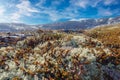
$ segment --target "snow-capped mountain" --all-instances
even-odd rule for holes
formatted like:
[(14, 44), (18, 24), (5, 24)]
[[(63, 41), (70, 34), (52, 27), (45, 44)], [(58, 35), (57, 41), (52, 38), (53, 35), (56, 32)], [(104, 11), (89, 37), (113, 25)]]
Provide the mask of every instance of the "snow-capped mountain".
[(107, 18), (93, 19), (82, 19), (78, 21), (73, 21), (59, 22), (48, 24), (40, 25), (42, 24), (36, 25), (29, 25), (21, 23), (0, 23), (0, 31), (5, 31), (3, 32), (9, 31), (13, 31), (28, 30), (32, 30), (41, 28), (44, 29), (75, 29), (73, 30), (80, 29), (85, 29), (92, 28), (96, 26), (99, 26), (112, 24), (119, 23), (120, 21), (120, 17), (117, 17), (113, 18)]
[(21, 23), (0, 23), (0, 31), (6, 32), (11, 31), (15, 31), (26, 30), (30, 30), (37, 29), (39, 28), (35, 25), (29, 25)]
[(78, 21), (74, 21), (60, 22), (56, 23), (48, 24), (43, 25), (43, 28), (52, 29), (85, 29), (92, 28), (96, 26), (106, 25), (111, 24), (119, 23), (120, 21), (120, 17), (117, 17), (113, 18), (107, 18), (93, 19), (85, 19)]

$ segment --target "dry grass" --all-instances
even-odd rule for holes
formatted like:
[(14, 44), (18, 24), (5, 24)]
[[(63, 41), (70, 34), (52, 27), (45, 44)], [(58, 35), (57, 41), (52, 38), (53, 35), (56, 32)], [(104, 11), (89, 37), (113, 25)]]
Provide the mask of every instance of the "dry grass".
[(105, 46), (109, 48), (113, 51), (117, 50), (116, 51), (116, 52), (113, 53), (120, 53), (120, 24), (116, 24), (116, 25), (109, 26), (96, 28), (91, 30), (86, 33), (87, 35), (93, 38), (95, 38), (102, 42)]

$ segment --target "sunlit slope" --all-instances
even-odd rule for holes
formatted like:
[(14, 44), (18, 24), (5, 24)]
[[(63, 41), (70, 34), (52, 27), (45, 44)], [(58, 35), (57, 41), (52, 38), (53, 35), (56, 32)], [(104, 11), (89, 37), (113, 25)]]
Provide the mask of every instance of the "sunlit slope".
[(114, 25), (110, 25), (102, 27), (99, 27), (86, 31), (86, 34), (93, 38), (95, 38), (100, 41), (107, 47), (113, 51), (113, 53), (119, 54), (118, 53), (120, 54), (120, 24), (116, 24)]

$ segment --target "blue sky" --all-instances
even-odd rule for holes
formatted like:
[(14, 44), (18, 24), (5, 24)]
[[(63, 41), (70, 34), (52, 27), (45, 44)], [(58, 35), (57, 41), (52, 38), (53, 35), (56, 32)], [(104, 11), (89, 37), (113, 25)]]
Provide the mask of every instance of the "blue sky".
[(2, 22), (6, 22), (10, 23), (13, 22), (18, 23), (35, 24), (42, 24), (54, 22), (71, 21), (78, 21), (82, 19), (91, 18), (95, 18), (112, 17), (119, 16), (120, 14), (120, 1), (118, 0), (0, 0), (0, 23)]

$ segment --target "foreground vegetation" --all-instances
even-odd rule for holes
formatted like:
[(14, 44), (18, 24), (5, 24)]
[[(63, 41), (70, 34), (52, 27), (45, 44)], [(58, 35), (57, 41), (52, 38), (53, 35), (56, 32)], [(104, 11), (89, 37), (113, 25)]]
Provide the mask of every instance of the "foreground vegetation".
[[(18, 41), (16, 45), (14, 46), (2, 47), (0, 50), (0, 80), (51, 80), (119, 80), (120, 78), (120, 55), (119, 50), (116, 54), (113, 50), (112, 52), (113, 47), (109, 47), (107, 41), (103, 42), (102, 40), (105, 40), (105, 36), (107, 36), (107, 32), (109, 33), (109, 31), (107, 31), (104, 33), (102, 33), (103, 36), (98, 35), (97, 32), (93, 33), (91, 33), (95, 31), (89, 31), (89, 33), (82, 34), (78, 32), (78, 33), (73, 32), (67, 33), (66, 33), (62, 31), (47, 31), (39, 30), (31, 34), (34, 35), (21, 41)], [(114, 44), (114, 42), (112, 43), (108, 40), (109, 43)], [(112, 37), (115, 38), (116, 40), (116, 37)], [(117, 49), (118, 51), (118, 48), (114, 48)], [(112, 32), (111, 35), (113, 34)]]

